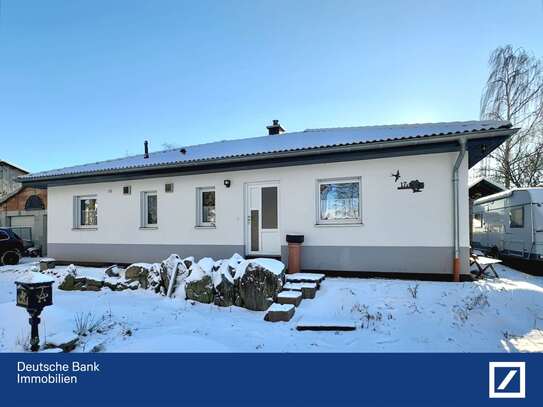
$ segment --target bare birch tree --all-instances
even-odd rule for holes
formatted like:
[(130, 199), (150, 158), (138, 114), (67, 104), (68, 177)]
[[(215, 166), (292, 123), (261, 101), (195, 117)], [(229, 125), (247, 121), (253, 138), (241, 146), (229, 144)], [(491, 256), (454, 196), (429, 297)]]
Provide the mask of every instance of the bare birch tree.
[(533, 186), (543, 182), (543, 62), (520, 47), (514, 50), (512, 46), (508, 45), (494, 50), (489, 58), (490, 73), (481, 98), (481, 108), (480, 115), (483, 120), (491, 119), (509, 121), (516, 127), (521, 127), (520, 131), (505, 142), (491, 154), (487, 164), (491, 177), (504, 184), (506, 188), (514, 187)]

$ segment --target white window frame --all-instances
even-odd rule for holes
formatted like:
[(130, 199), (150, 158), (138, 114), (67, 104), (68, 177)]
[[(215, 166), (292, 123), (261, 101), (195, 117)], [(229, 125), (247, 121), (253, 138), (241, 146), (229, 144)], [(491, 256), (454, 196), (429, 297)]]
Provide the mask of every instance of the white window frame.
[[(216, 228), (217, 214), (216, 212), (217, 208), (217, 196), (216, 192), (215, 187), (198, 187), (196, 190), (196, 227), (203, 228)], [(215, 196), (215, 222), (203, 222), (203, 203), (202, 196), (204, 192), (214, 192)]]
[[(315, 196), (315, 205), (316, 225), (362, 225), (362, 192), (361, 177), (340, 177), (338, 178), (316, 179)], [(320, 187), (324, 184), (332, 184), (335, 183), (339, 184), (344, 183), (358, 183), (359, 187), (358, 188), (359, 193), (358, 202), (358, 218), (354, 219), (321, 219), (321, 211), (320, 204), (321, 206)]]
[(98, 228), (98, 206), (96, 212), (96, 225), (86, 225), (82, 224), (81, 213), (81, 201), (89, 199), (94, 199), (96, 202), (96, 207), (98, 202), (97, 195), (83, 195), (79, 196), (74, 196), (74, 229), (85, 229), (94, 230)]
[[(157, 191), (141, 191), (141, 228), (155, 229), (158, 228), (158, 195)], [(156, 196), (157, 204), (157, 223), (148, 223), (148, 196)]]

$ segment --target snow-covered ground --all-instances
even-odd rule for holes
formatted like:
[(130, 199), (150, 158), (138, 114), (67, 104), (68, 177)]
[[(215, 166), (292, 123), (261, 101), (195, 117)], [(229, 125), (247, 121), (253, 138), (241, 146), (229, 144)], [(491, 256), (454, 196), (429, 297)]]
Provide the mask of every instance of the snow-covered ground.
[[(543, 351), (543, 277), (533, 277), (503, 266), (497, 266), (500, 279), (463, 283), (425, 282), (378, 279), (326, 278), (314, 300), (303, 300), (291, 322), (270, 323), (263, 320), (265, 312), (257, 312), (235, 307), (226, 308), (177, 299), (171, 299), (143, 290), (115, 292), (105, 288), (98, 292), (63, 291), (54, 288), (54, 305), (43, 310), (40, 337), (64, 335), (93, 328), (82, 340), (75, 351), (141, 352), (488, 352)], [(21, 265), (0, 267), (0, 352), (23, 351), (29, 332), (28, 317), (25, 310), (15, 306), (15, 282), (37, 259), (24, 259)], [(298, 321), (308, 322), (356, 322), (357, 330), (349, 332), (300, 332), (295, 329)], [(78, 275), (102, 275), (103, 269), (78, 267)]]

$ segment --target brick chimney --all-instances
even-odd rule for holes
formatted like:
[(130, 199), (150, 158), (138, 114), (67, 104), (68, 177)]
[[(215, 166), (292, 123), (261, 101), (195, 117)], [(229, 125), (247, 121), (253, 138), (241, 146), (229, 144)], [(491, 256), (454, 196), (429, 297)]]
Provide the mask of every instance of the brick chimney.
[(275, 119), (274, 121), (273, 119), (272, 125), (268, 126), (267, 127), (269, 136), (270, 135), (277, 135), (282, 133), (286, 131), (285, 130), (279, 123), (279, 120)]

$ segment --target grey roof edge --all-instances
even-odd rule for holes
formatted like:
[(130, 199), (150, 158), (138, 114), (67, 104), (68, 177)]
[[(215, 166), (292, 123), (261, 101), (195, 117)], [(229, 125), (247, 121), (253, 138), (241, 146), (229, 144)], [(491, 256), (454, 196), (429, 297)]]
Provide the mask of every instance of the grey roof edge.
[(133, 172), (144, 171), (150, 172), (167, 169), (189, 169), (194, 166), (220, 164), (237, 163), (251, 161), (263, 161), (268, 159), (279, 158), (299, 157), (340, 152), (371, 150), (376, 150), (407, 146), (420, 146), (450, 142), (464, 138), (472, 140), (480, 138), (497, 137), (508, 137), (520, 130), (509, 125), (494, 129), (489, 129), (451, 133), (436, 135), (420, 136), (364, 142), (330, 146), (288, 150), (282, 151), (249, 154), (236, 156), (196, 160), (181, 162), (164, 163), (151, 165), (89, 171), (38, 177), (33, 177), (29, 175), (17, 178), (25, 185), (31, 185), (37, 182), (44, 183), (52, 181), (86, 177), (121, 174), (129, 174)]

